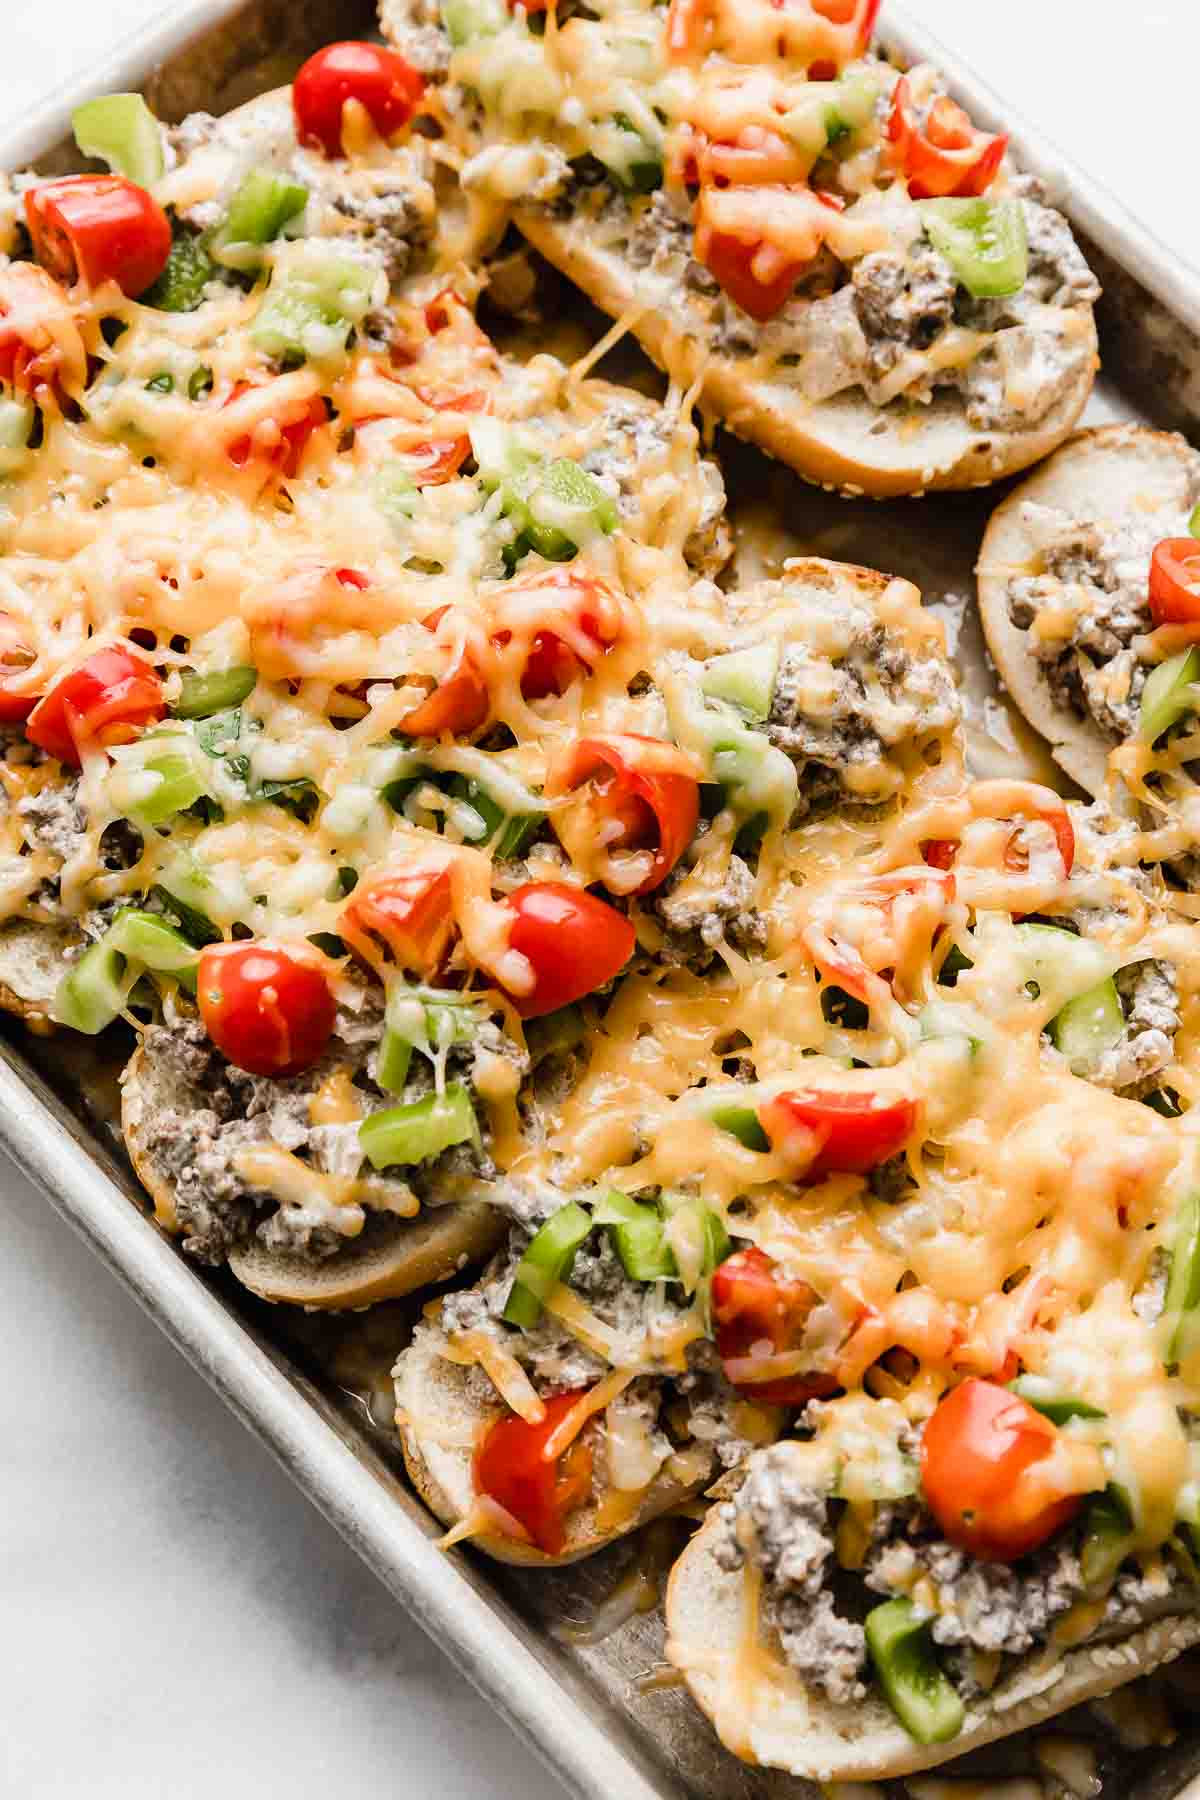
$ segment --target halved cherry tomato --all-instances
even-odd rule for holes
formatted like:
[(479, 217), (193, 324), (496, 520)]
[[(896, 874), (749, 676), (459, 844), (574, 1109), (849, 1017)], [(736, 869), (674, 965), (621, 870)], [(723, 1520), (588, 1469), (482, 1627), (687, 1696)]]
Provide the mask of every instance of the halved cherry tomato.
[(12, 262), (0, 269), (0, 380), (9, 383), (17, 392), (33, 395), (40, 386), (56, 387), (63, 382), (71, 392), (82, 388), (87, 379), (87, 358), (75, 311), (62, 286), (45, 270), (29, 262)]
[(819, 1297), (806, 1282), (785, 1276), (776, 1263), (755, 1246), (736, 1253), (718, 1265), (711, 1279), (711, 1305), (716, 1346), (731, 1381), (747, 1398), (779, 1405), (798, 1406), (836, 1391), (837, 1383), (830, 1375), (814, 1372), (750, 1384), (729, 1374), (728, 1365), (793, 1352), (802, 1346), (805, 1324)]
[(797, 279), (803, 269), (803, 264), (784, 264), (766, 280), (755, 272), (754, 263), (764, 248), (763, 243), (747, 243), (729, 233), (709, 232), (702, 259), (729, 298), (743, 311), (760, 323), (768, 321), (781, 311), (791, 297)]
[(581, 1391), (558, 1395), (545, 1402), (545, 1419), (539, 1424), (530, 1424), (514, 1413), (499, 1420), (489, 1428), (474, 1456), (474, 1480), (477, 1491), (493, 1500), (526, 1529), (533, 1544), (550, 1556), (560, 1555), (565, 1543), (565, 1522), (567, 1515), (585, 1501), (590, 1491), (592, 1474), (592, 1448), (578, 1437), (559, 1460), (548, 1460), (543, 1452), (550, 1437), (581, 1398)]
[(1048, 1467), (1059, 1434), (1055, 1425), (1021, 1398), (994, 1383), (971, 1377), (944, 1397), (925, 1427), (922, 1444), (922, 1483), (926, 1502), (948, 1541), (985, 1560), (1013, 1561), (1034, 1551), (1077, 1514), (1081, 1502), (1078, 1494), (1065, 1495), (1048, 1477)]
[[(565, 693), (574, 682), (590, 675), (621, 634), (620, 604), (602, 582), (568, 568), (561, 568), (509, 586), (505, 598), (511, 607), (522, 612), (527, 606), (529, 593), (550, 591), (550, 602), (568, 630), (562, 611), (565, 603), (570, 624), (569, 639), (552, 630), (538, 631), (532, 638), (521, 680), (522, 698), (532, 700)], [(501, 627), (492, 641), (501, 648), (512, 640), (512, 631)]]
[[(405, 734), (411, 736), (469, 735), (483, 724), (490, 710), (490, 697), (486, 683), (471, 653), (469, 644), (464, 642), (454, 665), (449, 668), (424, 701), (404, 716), (400, 723)], [(421, 622), (428, 630), (436, 632), (444, 617), (453, 609), (445, 605), (429, 615)]]
[(81, 279), (92, 290), (112, 279), (130, 298), (140, 295), (158, 278), (166, 264), (171, 245), (171, 227), (164, 210), (145, 189), (118, 175), (72, 175), (28, 189), (25, 195), (25, 215), (36, 258), (54, 277), (70, 286)]
[(905, 1098), (879, 1096), (865, 1091), (802, 1089), (779, 1094), (759, 1107), (759, 1121), (775, 1149), (787, 1151), (789, 1139), (793, 1140), (806, 1177), (816, 1179), (831, 1173), (865, 1173), (898, 1154), (912, 1134), (917, 1120), (917, 1104)]
[(534, 882), (515, 889), (505, 903), (516, 914), (509, 937), (510, 947), (528, 959), (534, 971), (534, 986), (528, 994), (514, 998), (515, 1009), (526, 1019), (553, 1012), (597, 990), (619, 973), (632, 955), (635, 943), (635, 929), (626, 917), (588, 892), (565, 883)]
[[(444, 484), (454, 476), (470, 454), (471, 448), (469, 430), (464, 421), (459, 434), (422, 443), (404, 453), (404, 467), (417, 488)], [(431, 402), (438, 406), (438, 411), (473, 413), (488, 410), (488, 397), (481, 389), (457, 395), (449, 399)]]
[(954, 840), (928, 840), (922, 847), (922, 856), (927, 865), (941, 871), (951, 870), (957, 854), (958, 846)]
[(289, 1078), (304, 1071), (319, 1059), (331, 1034), (337, 1008), (318, 953), (305, 945), (276, 943), (262, 940), (211, 945), (202, 952), (197, 973), (197, 999), (202, 1021), (212, 1041), (228, 1061), (254, 1075)]
[(367, 962), (377, 964), (381, 945), (397, 968), (431, 979), (441, 970), (458, 930), (454, 919), (449, 858), (415, 856), (408, 866), (385, 872), (358, 885), (339, 915), (338, 931), (346, 943)]
[[(251, 458), (262, 458), (287, 479), (296, 476), (305, 449), (314, 431), (326, 422), (325, 404), (318, 394), (289, 399), (274, 422), (278, 429), (278, 436), (269, 444), (248, 434), (233, 441), (227, 449), (229, 460), (238, 468), (244, 467)], [(230, 405), (253, 388), (270, 384), (241, 381), (234, 386), (224, 404)]]
[(163, 717), (166, 709), (160, 679), (151, 664), (122, 645), (114, 645), (98, 651), (52, 686), (27, 718), (26, 737), (63, 763), (80, 766), (82, 749), (107, 746), (133, 740), (145, 726)]
[[(1050, 827), (1063, 864), (1064, 878), (1071, 875), (1076, 855), (1075, 833), (1065, 803), (1052, 789), (1034, 782), (1001, 778), (973, 783), (969, 795), (969, 808), (972, 818), (998, 820), (1031, 818)], [(922, 847), (923, 859), (930, 868), (949, 871), (954, 865), (961, 847), (955, 839), (926, 840)], [(1015, 842), (1017, 828), (1014, 823), (1013, 837), (1005, 850), (1005, 864), (1010, 871), (1019, 872), (1027, 866), (1027, 858)]]
[(1149, 582), (1149, 600), (1152, 616), (1157, 624), (1200, 624), (1200, 539), (1188, 538), (1162, 540), (1152, 551)]
[(35, 659), (17, 623), (8, 613), (0, 612), (0, 723), (17, 723), (26, 720), (40, 697), (33, 693), (22, 692), (18, 685), (21, 675), (30, 668)]
[(946, 96), (938, 96), (931, 105), (923, 128), (918, 121), (908, 77), (902, 77), (896, 86), (888, 129), (895, 157), (913, 198), (981, 196), (995, 179), (1009, 142), (1007, 135), (988, 134), (975, 128), (964, 110)]
[(699, 784), (692, 758), (675, 746), (638, 734), (613, 733), (577, 740), (548, 773), (544, 791), (553, 798), (592, 782), (588, 804), (608, 850), (654, 847), (651, 871), (633, 892), (644, 894), (660, 886), (693, 840), (699, 816)]
[(329, 44), (309, 58), (294, 79), (292, 97), (297, 134), (301, 143), (320, 149), (331, 159), (343, 155), (342, 123), (344, 105), (352, 99), (360, 104), (368, 114), (378, 135), (391, 140), (410, 120), (425, 91), (425, 79), (400, 53), (383, 46), (355, 40)]

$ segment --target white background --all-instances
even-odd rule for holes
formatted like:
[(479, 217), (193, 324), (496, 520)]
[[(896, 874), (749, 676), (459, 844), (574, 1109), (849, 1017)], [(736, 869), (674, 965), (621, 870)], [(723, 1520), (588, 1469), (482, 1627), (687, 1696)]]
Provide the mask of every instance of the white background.
[[(561, 1790), (490, 1713), (16, 1171), (0, 1162), (0, 1796), (10, 1800), (326, 1800), (331, 1795), (561, 1800)], [(909, 8), (1045, 131), (1097, 174), (1180, 254), (1200, 262), (1193, 145), (1200, 12), (1194, 0), (909, 0)], [(166, 9), (159, 0), (0, 0), (0, 127)]]

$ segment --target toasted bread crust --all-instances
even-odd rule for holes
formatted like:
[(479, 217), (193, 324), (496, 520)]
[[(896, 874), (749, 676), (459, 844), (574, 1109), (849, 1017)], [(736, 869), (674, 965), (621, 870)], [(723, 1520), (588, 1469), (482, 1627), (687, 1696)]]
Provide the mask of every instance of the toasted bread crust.
[[(816, 1781), (882, 1781), (934, 1767), (980, 1746), (1014, 1734), (1139, 1677), (1200, 1642), (1200, 1614), (1161, 1617), (1119, 1640), (1069, 1649), (1050, 1664), (1038, 1652), (1023, 1658), (992, 1692), (969, 1703), (963, 1731), (947, 1744), (922, 1745), (912, 1739), (876, 1691), (851, 1705), (837, 1706), (802, 1686), (787, 1668), (770, 1631), (761, 1628), (759, 1642), (768, 1673), (734, 1685), (734, 1672), (743, 1637), (743, 1574), (722, 1569), (713, 1554), (717, 1525), (712, 1517), (675, 1563), (666, 1594), (667, 1658), (682, 1671), (691, 1695), (713, 1723), (726, 1747), (747, 1761)], [(779, 1680), (769, 1678), (774, 1663)]]
[(1011, 493), (991, 517), (982, 545), (977, 571), (980, 615), (990, 653), (1010, 694), (1030, 724), (1048, 740), (1053, 757), (1068, 774), (1094, 796), (1104, 788), (1111, 744), (1095, 723), (1064, 710), (1055, 700), (1027, 636), (1009, 617), (1009, 585), (1014, 574), (1029, 572), (1037, 551), (1021, 515), (1027, 502), (1068, 507), (1092, 517), (1114, 514), (1177, 477), (1181, 464), (1194, 465), (1198, 454), (1179, 436), (1134, 425), (1115, 425), (1080, 432), (1034, 474)]

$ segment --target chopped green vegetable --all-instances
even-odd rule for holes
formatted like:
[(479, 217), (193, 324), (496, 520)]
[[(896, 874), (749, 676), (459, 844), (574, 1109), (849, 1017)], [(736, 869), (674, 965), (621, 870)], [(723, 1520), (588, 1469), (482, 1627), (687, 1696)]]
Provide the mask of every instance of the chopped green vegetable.
[(592, 1211), (595, 1222), (607, 1228), (614, 1249), (627, 1275), (634, 1281), (645, 1282), (676, 1278), (678, 1273), (675, 1258), (666, 1241), (663, 1216), (655, 1204), (638, 1202), (618, 1190), (608, 1190)]
[(736, 1137), (748, 1149), (761, 1153), (768, 1151), (770, 1147), (769, 1141), (754, 1108), (733, 1103), (718, 1105), (709, 1115), (712, 1123)]
[(578, 1048), (586, 1040), (587, 1030), (583, 1014), (577, 1006), (569, 1005), (553, 1012), (527, 1022), (525, 1026), (526, 1045), (535, 1066), (553, 1056), (566, 1054)]
[(385, 462), (372, 476), (370, 486), (372, 499), (394, 532), (402, 533), (404, 528), (414, 517), (418, 508), (420, 491), (411, 477), (398, 462)]
[(1193, 1353), (1200, 1340), (1200, 1191), (1193, 1191), (1184, 1198), (1176, 1214), (1171, 1256), (1171, 1267), (1163, 1315), (1172, 1331), (1166, 1355), (1167, 1364), (1175, 1365)]
[(484, 827), (484, 834), (479, 841), (491, 845), (495, 858), (503, 860), (520, 857), (545, 823), (547, 814), (541, 812), (517, 815), (509, 815), (475, 776), (455, 776), (450, 785), (450, 792), (467, 803), (479, 816)]
[(956, 986), (959, 976), (973, 967), (973, 963), (956, 944), (952, 944), (942, 962), (938, 976), (938, 985), (952, 988)]
[(164, 370), (146, 382), (146, 390), (151, 392), (168, 393), (172, 392), (174, 388), (174, 377), (168, 372)]
[(1107, 1416), (1103, 1411), (1080, 1399), (1058, 1395), (1046, 1378), (1024, 1374), (1010, 1382), (1008, 1388), (1057, 1425), (1063, 1425), (1074, 1419), (1097, 1420)]
[(471, 1040), (479, 1025), (482, 1015), (469, 996), (456, 991), (407, 986), (399, 982), (393, 986), (388, 997), (385, 1028), (378, 1061), (377, 1078), (379, 1085), (387, 1091), (401, 1092), (405, 1084), (413, 1050), (437, 1059), (452, 1044)]
[(199, 947), (221, 940), (221, 933), (204, 912), (182, 901), (165, 886), (157, 885), (151, 892), (170, 915), (177, 919), (180, 931), (189, 942)]
[(74, 110), (71, 122), (77, 145), (83, 156), (104, 160), (112, 171), (144, 187), (151, 187), (164, 172), (164, 153), (161, 126), (140, 94), (120, 93), (89, 100)]
[(1080, 1556), (1081, 1571), (1085, 1585), (1091, 1589), (1105, 1589), (1110, 1585), (1131, 1547), (1132, 1535), (1132, 1516), (1127, 1496), (1119, 1486), (1110, 1483), (1106, 1490), (1092, 1501), (1085, 1516), (1083, 1541)]
[(510, 21), (511, 16), (503, 0), (440, 0), (440, 11), (443, 24), (452, 45), (458, 47), (475, 38), (498, 34)]
[(1024, 921), (1015, 927), (1027, 989), (1038, 1002), (1048, 1022), (1059, 1014), (1070, 1001), (1087, 994), (1111, 976), (1116, 958), (1098, 942), (1058, 927)]
[(1102, 1056), (1121, 1041), (1125, 1030), (1125, 1019), (1115, 981), (1110, 977), (1069, 1002), (1052, 1020), (1049, 1029), (1055, 1045), (1076, 1074), (1084, 1075), (1096, 1066)]
[(1147, 678), (1143, 689), (1139, 716), (1138, 735), (1143, 743), (1153, 744), (1182, 719), (1197, 710), (1200, 698), (1195, 685), (1200, 681), (1200, 649), (1192, 647), (1158, 665)]
[(618, 516), (615, 501), (586, 471), (568, 458), (552, 460), (528, 493), (511, 508), (514, 517), (520, 516), (524, 535), (532, 549), (550, 561), (569, 561), (589, 539), (616, 531)]
[(1193, 510), (1189, 519), (1188, 529), (1190, 534), (1194, 537), (1200, 538), (1200, 503)]
[(958, 280), (974, 298), (996, 298), (1010, 296), (1024, 287), (1028, 273), (1028, 239), (1023, 205), (1018, 199), (948, 198), (923, 201), (918, 204), (928, 238), (949, 262)]
[[(179, 313), (193, 311), (200, 305), (206, 285), (215, 278), (217, 271), (199, 236), (178, 219), (172, 218), (172, 245), (165, 268), (156, 281), (139, 299), (142, 305), (165, 311)], [(196, 398), (191, 392), (189, 383), (189, 397)]]
[(308, 199), (308, 189), (271, 170), (259, 168), (247, 173), (233, 196), (226, 219), (210, 241), (213, 254), (236, 267), (256, 267), (261, 260), (261, 247), (278, 237), (289, 223), (303, 211)]
[(911, 1736), (921, 1744), (945, 1743), (960, 1733), (966, 1715), (963, 1703), (938, 1661), (929, 1623), (922, 1620), (911, 1600), (902, 1597), (877, 1606), (866, 1616), (865, 1629), (868, 1651), (886, 1700)]
[(198, 400), (211, 390), (213, 386), (213, 374), (211, 369), (204, 365), (199, 365), (192, 373), (188, 380), (187, 389), (188, 399), (194, 402)]
[(123, 1013), (133, 989), (145, 971), (175, 975), (184, 985), (194, 986), (198, 954), (196, 947), (158, 915), (132, 909), (117, 916), (101, 940), (90, 947), (60, 982), (50, 1013), (57, 1022), (87, 1035), (97, 1035)]
[(151, 826), (160, 825), (192, 806), (205, 794), (206, 790), (197, 770), (195, 758), (182, 750), (168, 750), (143, 764), (137, 779), (156, 777), (156, 785), (144, 793), (126, 798), (126, 805), (130, 816)]
[(184, 719), (207, 719), (240, 706), (253, 691), (257, 683), (257, 671), (249, 665), (238, 665), (225, 670), (201, 674), (189, 671), (183, 675), (179, 697), (173, 709), (175, 716)]
[(517, 1267), (503, 1316), (506, 1322), (528, 1330), (536, 1325), (541, 1315), (545, 1299), (556, 1285), (567, 1280), (577, 1253), (593, 1228), (592, 1216), (575, 1202), (568, 1202), (551, 1216), (540, 1228), (527, 1247)]
[(451, 1082), (441, 1094), (432, 1094), (413, 1102), (377, 1111), (362, 1122), (358, 1134), (363, 1153), (376, 1170), (419, 1164), (439, 1155), (446, 1149), (462, 1143), (478, 1141), (478, 1127), (468, 1090), (461, 1082)]
[(770, 715), (778, 673), (780, 656), (778, 644), (768, 642), (715, 657), (707, 663), (701, 678), (701, 689), (707, 696), (733, 704), (752, 721), (763, 724)]
[(374, 300), (378, 278), (372, 267), (337, 252), (325, 241), (301, 241), (281, 252), (264, 299), (248, 334), (254, 346), (273, 358), (324, 361), (340, 355), (345, 349), (351, 330), (364, 319)]

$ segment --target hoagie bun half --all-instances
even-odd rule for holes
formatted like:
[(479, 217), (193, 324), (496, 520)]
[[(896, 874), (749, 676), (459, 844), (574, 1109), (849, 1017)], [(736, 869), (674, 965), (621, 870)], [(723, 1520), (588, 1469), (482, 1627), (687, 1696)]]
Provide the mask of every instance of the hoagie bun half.
[(963, 1731), (950, 1742), (923, 1746), (910, 1737), (877, 1691), (852, 1705), (838, 1706), (806, 1688), (784, 1660), (773, 1633), (760, 1623), (751, 1636), (744, 1572), (723, 1570), (712, 1553), (718, 1522), (712, 1516), (675, 1564), (666, 1595), (667, 1654), (726, 1747), (745, 1761), (818, 1782), (886, 1780), (938, 1766), (973, 1749), (1017, 1733), (1142, 1676), (1200, 1642), (1200, 1615), (1182, 1614), (1158, 1618), (1130, 1635), (1053, 1654), (1031, 1652), (986, 1696), (969, 1702)]
[(1030, 634), (1011, 623), (1009, 608), (1009, 584), (1016, 577), (1038, 571), (1038, 547), (1023, 511), (1030, 502), (1100, 521), (1166, 503), (1182, 490), (1189, 465), (1195, 466), (1196, 454), (1181, 437), (1133, 425), (1115, 425), (1081, 432), (1008, 496), (991, 518), (982, 545), (978, 567), (979, 609), (988, 647), (1006, 688), (1028, 721), (1047, 739), (1056, 762), (1092, 795), (1103, 790), (1111, 744), (1094, 721), (1059, 705), (1030, 646)]
[[(443, 1356), (448, 1340), (438, 1325), (429, 1323), (419, 1326), (410, 1347), (401, 1354), (395, 1370), (397, 1424), (408, 1474), (425, 1504), (449, 1528), (469, 1518), (476, 1499), (472, 1464), (476, 1447), (487, 1430), (506, 1410), (498, 1395), (493, 1405), (476, 1398), (470, 1369)], [(565, 1518), (566, 1543), (562, 1554), (551, 1557), (528, 1542), (496, 1532), (481, 1531), (471, 1535), (471, 1542), (499, 1561), (542, 1568), (575, 1562), (592, 1554), (698, 1492), (709, 1478), (684, 1485), (661, 1473), (641, 1497), (636, 1509), (617, 1527), (604, 1528), (599, 1522), (597, 1493)]]
[[(504, 1230), (501, 1215), (483, 1199), (470, 1199), (427, 1210), (410, 1219), (387, 1214), (370, 1214), (359, 1237), (351, 1240), (332, 1257), (320, 1260), (254, 1243), (230, 1249), (228, 1265), (242, 1283), (263, 1299), (325, 1310), (353, 1309), (400, 1297), (447, 1278), (490, 1253)], [(171, 1231), (177, 1228), (173, 1178), (152, 1150), (154, 1120), (166, 1107), (179, 1107), (181, 1096), (164, 1071), (140, 1048), (129, 1062), (122, 1083), (122, 1124), (126, 1145), (137, 1176), (151, 1196), (158, 1221)]]
[[(702, 408), (736, 434), (792, 467), (808, 481), (852, 494), (882, 499), (990, 485), (1040, 462), (1069, 436), (1087, 403), (1098, 364), (1097, 338), (1090, 314), (1071, 383), (1038, 424), (1026, 431), (981, 430), (968, 424), (959, 395), (943, 389), (927, 405), (896, 402), (882, 410), (856, 390), (817, 403), (787, 384), (756, 376), (738, 358), (716, 352), (675, 324), (665, 310), (648, 306), (632, 324), (633, 334), (659, 366), (675, 375), (703, 370)], [(538, 251), (614, 319), (633, 313), (638, 305), (637, 273), (619, 253), (597, 244), (586, 220), (563, 222), (537, 210), (517, 213), (517, 225)]]

